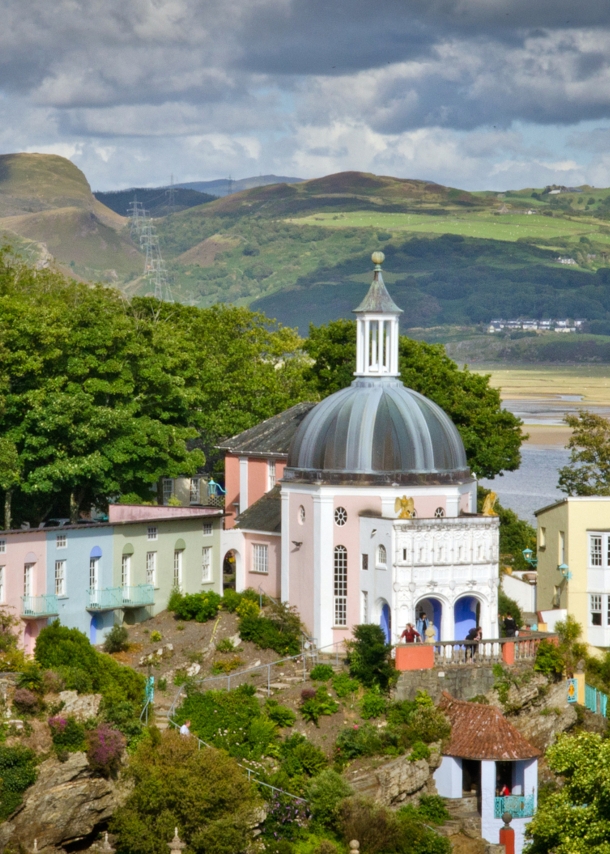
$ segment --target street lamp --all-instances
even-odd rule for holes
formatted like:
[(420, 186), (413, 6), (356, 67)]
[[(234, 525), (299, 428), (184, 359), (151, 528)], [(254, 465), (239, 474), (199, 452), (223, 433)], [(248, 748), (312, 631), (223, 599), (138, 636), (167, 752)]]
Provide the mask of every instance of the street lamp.
[(565, 563), (561, 563), (557, 568), (561, 573), (563, 577), (566, 581), (570, 580), (572, 576), (571, 572), (569, 571), (569, 567)]
[(533, 557), (533, 552), (531, 548), (527, 548), (522, 551), (523, 559), (534, 569), (536, 569), (538, 561), (537, 557)]

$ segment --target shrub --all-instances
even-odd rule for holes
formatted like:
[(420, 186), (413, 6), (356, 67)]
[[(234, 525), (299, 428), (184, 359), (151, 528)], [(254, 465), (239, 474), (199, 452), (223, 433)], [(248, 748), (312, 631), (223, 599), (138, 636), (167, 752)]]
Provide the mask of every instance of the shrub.
[(395, 812), (384, 807), (359, 798), (349, 798), (342, 802), (340, 809), (339, 826), (344, 842), (354, 839), (359, 839), (361, 854), (427, 854), (450, 854), (451, 844), (448, 839), (427, 828), (418, 813), (410, 807), (403, 808)]
[(157, 685), (159, 691), (165, 692), (167, 689), (167, 679), (162, 677), (163, 678), (159, 678)]
[(150, 633), (149, 640), (154, 643), (157, 643), (162, 641), (162, 636), (161, 632), (157, 630), (154, 630)]
[(121, 732), (105, 723), (86, 733), (87, 751), (87, 756), (90, 766), (96, 771), (104, 776), (108, 777), (116, 775), (120, 765), (121, 757), (126, 745), (125, 738)]
[(315, 776), (325, 769), (328, 763), (325, 754), (300, 733), (295, 733), (284, 740), (280, 747), (280, 760), (282, 769), (289, 777), (304, 776)]
[(22, 714), (36, 714), (40, 709), (40, 698), (30, 690), (26, 688), (17, 688), (14, 694), (13, 701), (14, 707)]
[(258, 617), (260, 613), (259, 603), (246, 598), (241, 600), (236, 609), (237, 616), (241, 618)]
[(354, 640), (349, 642), (349, 646), (347, 659), (351, 676), (355, 678), (367, 687), (377, 686), (383, 691), (387, 691), (395, 677), (395, 671), (390, 659), (391, 645), (386, 643), (384, 634), (380, 626), (373, 624), (363, 624), (355, 627), (353, 632)]
[(244, 663), (241, 657), (235, 656), (232, 658), (215, 662), (212, 667), (212, 672), (214, 675), (227, 674), (241, 667)]
[(315, 681), (328, 681), (333, 676), (334, 672), (332, 666), (325, 664), (316, 664), (310, 672), (310, 678)]
[(339, 817), (339, 808), (342, 801), (353, 794), (352, 790), (342, 777), (335, 771), (329, 769), (321, 772), (312, 780), (307, 789), (307, 797), (314, 822), (331, 831), (336, 829)]
[(415, 761), (424, 759), (426, 760), (430, 758), (430, 751), (427, 745), (420, 741), (414, 742), (414, 744), (410, 753), (409, 752), (408, 760), (412, 762)]
[(72, 717), (65, 717), (60, 714), (50, 718), (48, 722), (51, 732), (53, 744), (57, 751), (64, 751), (74, 752), (83, 750), (85, 746), (85, 726), (77, 721)]
[(418, 810), (419, 814), (425, 819), (434, 823), (434, 824), (441, 825), (450, 818), (450, 814), (446, 808), (443, 798), (437, 795), (421, 795)]
[(65, 680), (57, 672), (50, 670), (46, 670), (43, 674), (43, 690), (45, 694), (50, 693), (58, 693), (65, 689)]
[(267, 806), (267, 814), (263, 828), (263, 839), (270, 839), (275, 842), (285, 840), (294, 840), (304, 835), (303, 830), (307, 825), (310, 814), (307, 803), (290, 798), (275, 791)]
[(229, 612), (234, 613), (241, 602), (243, 597), (242, 594), (230, 589), (224, 590), (222, 601), (222, 608)]
[(544, 638), (540, 643), (536, 652), (536, 657), (534, 665), (534, 670), (542, 673), (548, 676), (558, 676), (562, 674), (564, 669), (564, 659), (558, 647)]
[(130, 748), (139, 741), (143, 731), (143, 727), (139, 718), (141, 711), (141, 705), (127, 700), (114, 698), (106, 695), (102, 702), (100, 713), (104, 721), (119, 729), (126, 736)]
[(449, 737), (451, 732), (451, 726), (447, 717), (438, 709), (433, 706), (421, 706), (415, 710), (411, 718), (408, 727), (408, 733), (412, 741), (420, 741), (426, 744), (443, 740)]
[(171, 591), (168, 601), (167, 610), (171, 612), (175, 612), (182, 600), (182, 594), (179, 588), (173, 587)]
[(335, 674), (332, 679), (332, 687), (339, 698), (344, 698), (358, 690), (359, 684), (357, 680), (353, 679), (345, 672), (340, 672), (342, 673)]
[(235, 651), (235, 646), (231, 638), (224, 638), (216, 644), (216, 650), (221, 653), (231, 653)]
[(315, 693), (314, 697), (308, 697), (302, 700), (300, 710), (304, 719), (318, 726), (319, 718), (324, 715), (332, 715), (338, 710), (339, 706), (337, 702), (332, 698), (325, 687), (320, 687)]
[(381, 731), (369, 724), (342, 727), (338, 734), (335, 747), (336, 755), (339, 765), (361, 756), (369, 756), (383, 753), (385, 746)]
[(301, 649), (300, 639), (298, 635), (283, 632), (270, 618), (259, 616), (248, 616), (240, 619), (239, 626), (239, 632), (242, 640), (250, 641), (262, 649), (272, 649), (280, 655), (298, 655)]
[(296, 715), (292, 710), (285, 706), (280, 704), (275, 700), (271, 698), (265, 702), (265, 712), (268, 717), (280, 727), (284, 728), (293, 726), (296, 721)]
[(127, 651), (129, 647), (129, 643), (128, 641), (129, 635), (127, 630), (124, 626), (114, 625), (106, 637), (103, 646), (103, 650), (107, 653), (115, 653)]
[(37, 661), (27, 661), (17, 679), (17, 687), (26, 689), (40, 696), (44, 695), (44, 672)]
[(23, 792), (36, 781), (36, 756), (32, 750), (21, 745), (10, 747), (0, 745), (0, 777), (2, 784), (0, 795), (0, 821), (7, 819), (21, 803)]
[(498, 612), (499, 616), (509, 614), (515, 621), (517, 629), (521, 628), (523, 624), (523, 619), (521, 610), (517, 602), (506, 595), (502, 589), (500, 588), (498, 592)]
[(173, 591), (168, 602), (168, 609), (174, 612), (176, 618), (182, 620), (194, 620), (198, 622), (206, 622), (216, 616), (222, 602), (222, 597), (213, 591), (209, 591), (195, 594), (182, 594), (178, 591)]
[(377, 690), (367, 690), (360, 702), (361, 716), (365, 719), (369, 719), (379, 717), (385, 713), (387, 706), (387, 699)]
[(18, 635), (15, 630), (20, 626), (20, 621), (4, 607), (0, 607), (0, 672), (21, 672), (26, 665), (25, 656), (23, 650), (18, 648)]

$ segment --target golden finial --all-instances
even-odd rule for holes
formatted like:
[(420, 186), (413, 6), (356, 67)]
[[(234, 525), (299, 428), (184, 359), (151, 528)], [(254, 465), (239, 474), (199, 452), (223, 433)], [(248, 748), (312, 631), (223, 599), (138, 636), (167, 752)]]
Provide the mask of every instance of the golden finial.
[(372, 253), (371, 258), (375, 266), (375, 270), (380, 270), (383, 263), (385, 259), (384, 253), (380, 251), (376, 251)]

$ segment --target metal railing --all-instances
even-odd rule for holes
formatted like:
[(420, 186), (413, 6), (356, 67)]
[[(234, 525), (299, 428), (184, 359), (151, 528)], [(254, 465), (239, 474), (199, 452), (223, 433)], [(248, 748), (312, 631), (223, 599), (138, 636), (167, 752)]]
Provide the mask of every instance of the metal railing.
[(512, 814), (513, 818), (532, 817), (535, 813), (535, 798), (533, 794), (520, 796), (518, 795), (513, 795), (495, 798), (494, 809), (494, 818), (500, 819), (505, 812)]
[(121, 607), (120, 592), (120, 588), (114, 587), (112, 588), (89, 588), (87, 592), (88, 599), (87, 610), (94, 610), (99, 611), (119, 609)]
[(55, 594), (34, 595), (25, 595), (21, 597), (22, 605), (21, 616), (24, 618), (34, 618), (58, 615), (59, 613), (57, 597)]
[(523, 639), (515, 638), (483, 639), (479, 641), (434, 641), (435, 664), (440, 666), (455, 665), (468, 665), (486, 663), (503, 663), (502, 647), (509, 643), (514, 645), (514, 657), (515, 661), (535, 659), (541, 637)]
[(129, 608), (144, 607), (150, 605), (154, 605), (154, 588), (152, 584), (141, 584), (133, 586), (124, 586), (119, 589), (121, 596), (120, 608)]
[(588, 710), (594, 713), (607, 717), (608, 696), (606, 694), (591, 686), (585, 684), (585, 705)]

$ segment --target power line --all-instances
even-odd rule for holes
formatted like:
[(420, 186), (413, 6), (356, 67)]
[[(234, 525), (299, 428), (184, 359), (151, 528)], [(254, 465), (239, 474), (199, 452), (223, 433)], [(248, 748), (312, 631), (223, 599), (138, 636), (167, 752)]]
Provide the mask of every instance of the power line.
[(168, 278), (167, 270), (161, 254), (157, 232), (148, 213), (144, 210), (143, 205), (135, 198), (129, 207), (129, 211), (131, 219), (130, 228), (132, 239), (139, 238), (140, 246), (145, 258), (144, 267), (144, 275), (152, 288), (155, 298), (161, 301), (174, 302)]
[(171, 215), (175, 212), (175, 197), (176, 191), (173, 184), (173, 173), (170, 179), (170, 187), (166, 190), (166, 194), (168, 198), (168, 206)]

